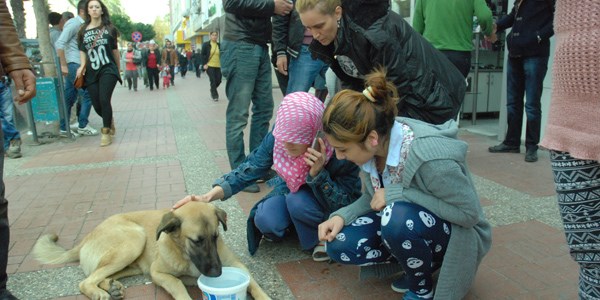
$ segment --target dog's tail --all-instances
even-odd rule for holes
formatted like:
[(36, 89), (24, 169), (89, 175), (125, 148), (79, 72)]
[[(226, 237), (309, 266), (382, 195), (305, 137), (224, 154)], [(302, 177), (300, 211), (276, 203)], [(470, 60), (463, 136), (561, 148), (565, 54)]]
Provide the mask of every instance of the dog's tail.
[(58, 245), (56, 242), (58, 240), (58, 236), (55, 234), (47, 234), (40, 237), (37, 241), (33, 248), (32, 252), (35, 258), (40, 262), (44, 264), (59, 264), (66, 263), (75, 262), (79, 260), (79, 254), (80, 246), (78, 245), (72, 249), (67, 250)]

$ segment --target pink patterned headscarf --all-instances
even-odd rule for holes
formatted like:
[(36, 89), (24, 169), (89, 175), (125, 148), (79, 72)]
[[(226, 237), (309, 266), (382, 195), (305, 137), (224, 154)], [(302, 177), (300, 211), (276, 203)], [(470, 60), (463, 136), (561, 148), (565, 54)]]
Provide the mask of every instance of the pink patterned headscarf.
[[(304, 160), (304, 154), (297, 157), (292, 157), (285, 151), (284, 142), (310, 145), (315, 137), (318, 130), (322, 129), (322, 116), (325, 108), (323, 103), (316, 97), (306, 92), (295, 92), (285, 96), (277, 112), (275, 127), (273, 133), (275, 140), (273, 152), (273, 168), (286, 183), (291, 192), (297, 192), (300, 187), (306, 182), (306, 178), (310, 168)], [(326, 152), (326, 158), (325, 163), (327, 163), (333, 154), (333, 149), (325, 140)]]

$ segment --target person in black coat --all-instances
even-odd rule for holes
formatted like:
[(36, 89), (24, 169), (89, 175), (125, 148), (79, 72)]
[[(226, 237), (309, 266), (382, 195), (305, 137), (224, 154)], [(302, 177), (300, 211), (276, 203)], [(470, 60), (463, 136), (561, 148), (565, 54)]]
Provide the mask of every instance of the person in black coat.
[(489, 152), (496, 153), (519, 153), (520, 151), (523, 116), (524, 109), (527, 117), (526, 123), (525, 144), (526, 151), (525, 162), (534, 162), (538, 160), (537, 152), (541, 129), (541, 98), (543, 90), (543, 84), (547, 71), (550, 52), (550, 39), (554, 34), (553, 23), (555, 8), (555, 0), (535, 1), (516, 0), (512, 12), (496, 22), (495, 30), (499, 32), (509, 28), (513, 28), (506, 38), (508, 52), (507, 69), (507, 120), (508, 126), (505, 138), (502, 143), (488, 148)]
[(201, 74), (203, 71), (203, 66), (201, 53), (201, 49), (198, 48), (194, 53), (192, 56), (192, 58), (196, 75), (197, 78), (201, 78)]
[(218, 37), (218, 32), (210, 32), (210, 40), (202, 44), (202, 50), (201, 54), (203, 63), (202, 69), (205, 70), (210, 80), (211, 97), (213, 101), (218, 101), (219, 95), (217, 89), (220, 84), (222, 79), (220, 57), (220, 45), (217, 41)]
[(349, 88), (361, 92), (364, 88), (363, 78), (375, 68), (382, 67), (386, 69), (388, 78), (394, 83), (401, 98), (398, 104), (398, 110), (402, 116), (421, 120), (434, 124), (440, 124), (457, 117), (465, 95), (466, 85), (464, 77), (449, 60), (418, 33), (398, 14), (389, 10), (389, 0), (322, 0), (316, 1), (296, 0), (295, 7), (304, 26), (310, 30), (314, 38), (309, 48), (312, 54), (330, 66), (342, 83), (343, 88)]
[(185, 49), (183, 49), (178, 53), (179, 65), (179, 69), (182, 78), (185, 78), (186, 75), (188, 70), (188, 61), (187, 57), (185, 53)]

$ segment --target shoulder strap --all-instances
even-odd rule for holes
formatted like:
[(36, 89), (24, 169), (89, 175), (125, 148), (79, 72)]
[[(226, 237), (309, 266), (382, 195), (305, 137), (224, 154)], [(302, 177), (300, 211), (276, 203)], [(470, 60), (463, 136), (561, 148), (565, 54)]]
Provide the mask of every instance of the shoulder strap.
[(95, 48), (96, 44), (98, 40), (102, 35), (104, 30), (104, 25), (99, 31), (94, 40), (92, 46), (92, 48)]

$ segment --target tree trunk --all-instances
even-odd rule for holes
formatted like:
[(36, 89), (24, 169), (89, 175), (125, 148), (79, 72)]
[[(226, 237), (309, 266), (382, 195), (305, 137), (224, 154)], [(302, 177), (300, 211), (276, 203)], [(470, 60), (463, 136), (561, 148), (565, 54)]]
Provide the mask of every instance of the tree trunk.
[(51, 43), (49, 33), (49, 23), (48, 16), (49, 12), (47, 2), (46, 0), (32, 0), (34, 13), (36, 17), (37, 32), (39, 47), (43, 60), (42, 59), (44, 74), (45, 77), (56, 77), (57, 75), (54, 57), (55, 55)]
[(13, 15), (13, 19), (15, 23), (15, 25), (19, 38), (24, 38), (26, 37), (25, 26), (25, 13), (23, 4), (23, 0), (10, 0), (10, 3), (12, 10)]

